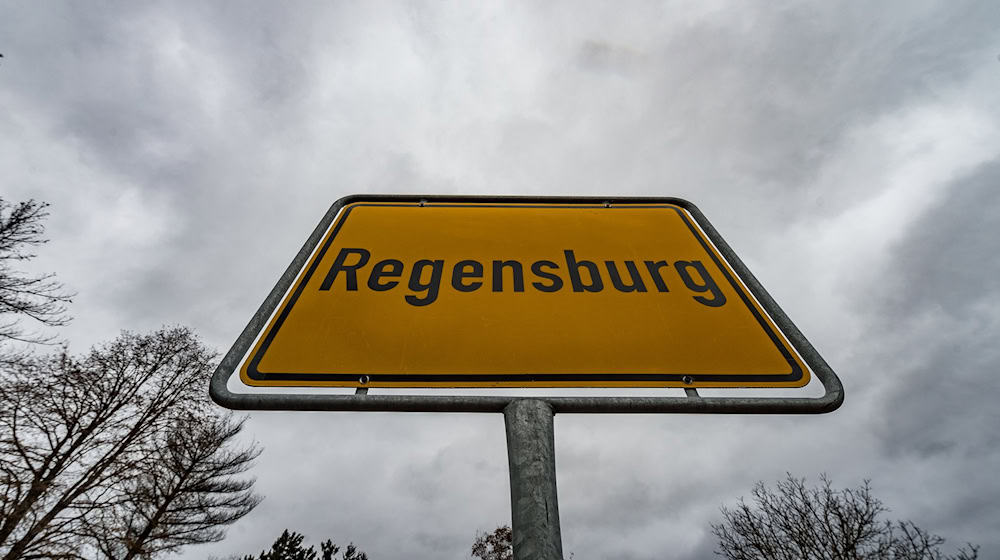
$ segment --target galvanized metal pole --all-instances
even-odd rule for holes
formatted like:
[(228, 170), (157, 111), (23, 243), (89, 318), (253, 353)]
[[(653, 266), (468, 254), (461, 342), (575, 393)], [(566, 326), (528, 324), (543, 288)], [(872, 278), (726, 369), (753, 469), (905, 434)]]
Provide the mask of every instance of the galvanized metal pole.
[(556, 484), (553, 419), (554, 413), (552, 407), (543, 400), (524, 399), (511, 402), (504, 410), (510, 477), (512, 516), (512, 528), (514, 560), (563, 560), (562, 552)]

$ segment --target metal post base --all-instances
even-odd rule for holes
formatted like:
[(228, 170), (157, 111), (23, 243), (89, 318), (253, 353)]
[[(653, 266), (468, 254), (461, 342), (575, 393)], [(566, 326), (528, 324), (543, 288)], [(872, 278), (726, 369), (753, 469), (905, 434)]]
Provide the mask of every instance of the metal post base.
[(563, 560), (556, 487), (553, 420), (554, 413), (552, 408), (546, 401), (526, 399), (513, 401), (504, 409), (510, 477), (512, 516), (512, 531), (514, 555), (514, 560)]

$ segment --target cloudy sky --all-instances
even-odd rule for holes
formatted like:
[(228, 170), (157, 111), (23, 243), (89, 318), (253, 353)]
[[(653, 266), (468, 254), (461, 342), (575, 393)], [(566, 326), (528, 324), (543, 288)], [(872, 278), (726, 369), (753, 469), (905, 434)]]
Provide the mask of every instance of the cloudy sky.
[[(824, 471), (840, 486), (868, 479), (896, 518), (909, 518), (954, 543), (980, 542), (984, 559), (1000, 557), (1000, 406), (1000, 52), (1000, 3), (908, 0), (896, 2), (602, 2), (279, 3), (275, 2), (100, 3), (4, 2), (0, 10), (0, 195), (10, 201), (34, 198), (52, 203), (47, 244), (34, 264), (76, 290), (73, 324), (60, 332), (77, 352), (125, 330), (150, 330), (165, 324), (188, 324), (221, 353), (228, 349), (330, 203), (349, 193), (392, 193), (679, 196), (698, 205), (844, 381), (848, 398), (840, 411), (824, 416), (557, 416), (557, 462), (564, 549), (579, 558), (711, 558), (710, 522), (758, 480), (776, 481), (787, 471), (813, 480)], [(510, 518), (503, 420), (500, 415), (356, 413), (254, 413), (245, 431), (266, 449), (253, 470), (265, 502), (231, 529), (225, 542), (186, 549), (183, 560), (260, 551), (288, 526), (318, 540), (354, 541), (376, 559), (465, 558), (477, 529), (490, 529)]]

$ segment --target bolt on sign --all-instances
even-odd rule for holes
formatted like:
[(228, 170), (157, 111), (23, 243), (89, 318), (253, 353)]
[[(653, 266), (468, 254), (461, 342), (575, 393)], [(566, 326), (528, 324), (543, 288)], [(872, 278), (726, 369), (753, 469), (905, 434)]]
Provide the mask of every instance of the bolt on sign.
[(236, 369), (242, 382), (249, 386), (372, 387), (802, 387), (809, 381), (809, 371), (797, 346), (773, 319), (780, 312), (770, 299), (753, 295), (756, 282), (692, 204), (679, 199), (619, 199), (607, 203), (596, 199), (414, 198), (357, 196), (339, 200), (301, 253), (297, 268), (289, 268), (287, 288), (250, 323), (258, 329)]

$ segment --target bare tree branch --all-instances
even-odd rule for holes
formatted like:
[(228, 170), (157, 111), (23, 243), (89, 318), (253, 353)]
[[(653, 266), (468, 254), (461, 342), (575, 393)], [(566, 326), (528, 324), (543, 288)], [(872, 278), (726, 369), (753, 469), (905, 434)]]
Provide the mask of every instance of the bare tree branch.
[(185, 414), (173, 419), (173, 425), (156, 440), (152, 453), (137, 466), (137, 473), (122, 490), (123, 499), (117, 507), (107, 509), (105, 515), (88, 530), (89, 537), (99, 543), (98, 548), (107, 551), (106, 557), (126, 560), (174, 551), (185, 545), (219, 541), (223, 535), (221, 528), (249, 513), (261, 500), (251, 492), (254, 480), (232, 478), (247, 470), (260, 451), (256, 446), (236, 450), (228, 448), (242, 428), (242, 421), (234, 421), (229, 415), (202, 417)]
[[(62, 326), (69, 322), (65, 305), (71, 301), (73, 294), (67, 292), (59, 282), (55, 281), (54, 274), (28, 275), (16, 269), (13, 264), (33, 259), (35, 255), (31, 250), (45, 242), (43, 221), (48, 215), (47, 204), (31, 200), (11, 204), (0, 197), (0, 318), (0, 342), (51, 343), (52, 337), (24, 331), (19, 320), (26, 317), (43, 326)], [(15, 361), (23, 357), (21, 353), (7, 351), (11, 355), (3, 356), (1, 361)]]
[[(134, 520), (146, 511), (137, 498), (146, 497), (160, 504), (166, 490), (174, 492), (165, 510), (149, 527), (144, 542), (165, 542), (162, 522), (173, 518), (181, 522), (199, 519), (204, 533), (179, 538), (178, 545), (220, 535), (218, 529), (254, 507), (259, 500), (249, 492), (252, 481), (229, 482), (225, 477), (239, 475), (256, 455), (257, 450), (229, 451), (229, 442), (239, 430), (239, 423), (217, 418), (205, 388), (214, 357), (187, 328), (168, 328), (146, 335), (126, 334), (78, 359), (63, 351), (49, 356), (34, 356), (0, 369), (0, 527), (0, 558), (11, 560), (33, 554), (77, 555), (82, 546), (95, 546), (88, 528), (100, 524), (101, 519), (120, 521), (126, 508)], [(183, 487), (171, 486), (160, 471), (150, 471), (165, 464), (188, 465), (192, 470)], [(210, 493), (227, 489), (241, 499), (211, 498)], [(205, 505), (206, 511), (169, 509), (188, 505)], [(146, 481), (145, 494), (136, 494), (135, 484)], [(166, 463), (165, 452), (174, 452), (173, 463)], [(198, 427), (183, 418), (200, 418)]]
[(772, 489), (758, 482), (751, 492), (753, 504), (749, 505), (741, 498), (734, 508), (722, 507), (723, 522), (712, 525), (712, 532), (718, 538), (719, 546), (716, 554), (732, 560), (975, 560), (979, 550), (971, 544), (961, 548), (955, 556), (944, 556), (940, 549), (945, 539), (927, 532), (908, 521), (891, 522), (880, 518), (888, 510), (880, 500), (872, 495), (869, 480), (856, 488), (834, 489), (828, 477), (821, 475), (819, 487), (807, 487), (804, 480), (789, 475)]

